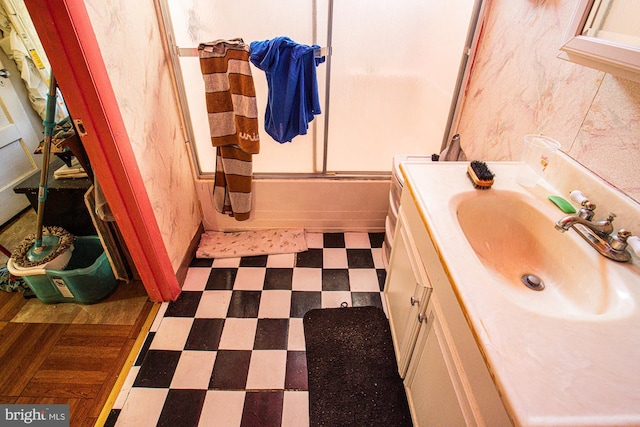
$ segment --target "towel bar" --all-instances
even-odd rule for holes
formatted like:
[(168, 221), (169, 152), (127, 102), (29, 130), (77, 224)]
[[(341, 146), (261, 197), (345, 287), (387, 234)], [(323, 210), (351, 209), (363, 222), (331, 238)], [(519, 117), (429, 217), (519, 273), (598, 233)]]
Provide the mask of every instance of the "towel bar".
[[(175, 45), (175, 51), (179, 57), (198, 57), (198, 48), (181, 48)], [(331, 47), (321, 47), (323, 48), (318, 48), (314, 50), (314, 56), (317, 58), (325, 57), (331, 54)]]

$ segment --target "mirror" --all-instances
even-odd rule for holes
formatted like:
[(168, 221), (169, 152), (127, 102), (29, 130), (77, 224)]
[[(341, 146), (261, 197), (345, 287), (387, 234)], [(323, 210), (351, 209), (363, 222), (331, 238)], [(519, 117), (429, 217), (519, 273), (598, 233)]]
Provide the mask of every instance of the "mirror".
[(571, 22), (567, 36), (558, 57), (576, 63), (594, 68), (619, 76), (640, 82), (640, 10), (637, 6), (636, 0), (579, 0)]
[(583, 36), (593, 37), (634, 46), (640, 46), (640, 9), (633, 6), (637, 6), (637, 0), (600, 0), (594, 2), (583, 28), (582, 33)]

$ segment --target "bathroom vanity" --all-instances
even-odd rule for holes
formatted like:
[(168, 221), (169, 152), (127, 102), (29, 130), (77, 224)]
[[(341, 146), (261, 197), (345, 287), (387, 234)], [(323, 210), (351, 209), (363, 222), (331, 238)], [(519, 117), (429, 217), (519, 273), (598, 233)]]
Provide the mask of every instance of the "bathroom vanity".
[[(640, 261), (634, 253), (630, 263), (619, 263), (602, 257), (572, 230), (562, 233), (553, 228), (556, 221), (566, 215), (546, 199), (550, 195), (566, 196), (577, 186), (601, 207), (595, 216), (606, 217), (609, 211), (618, 214), (613, 227), (640, 233), (640, 206), (567, 157), (561, 154), (542, 181), (530, 189), (516, 183), (517, 162), (487, 163), (496, 176), (494, 186), (488, 190), (475, 190), (466, 175), (467, 162), (433, 162), (401, 164), (407, 186), (402, 193), (398, 222), (384, 291), (400, 375), (404, 382), (415, 425), (522, 425), (526, 426), (595, 425), (640, 425), (640, 310)], [(541, 291), (530, 289), (520, 281), (522, 276), (537, 274), (547, 286)]]
[(415, 425), (427, 424), (436, 425), (510, 425), (509, 419), (462, 310), (427, 232), (418, 207), (414, 201), (411, 191), (403, 191), (402, 195), (396, 234), (385, 290), (390, 322), (400, 373), (403, 377)]

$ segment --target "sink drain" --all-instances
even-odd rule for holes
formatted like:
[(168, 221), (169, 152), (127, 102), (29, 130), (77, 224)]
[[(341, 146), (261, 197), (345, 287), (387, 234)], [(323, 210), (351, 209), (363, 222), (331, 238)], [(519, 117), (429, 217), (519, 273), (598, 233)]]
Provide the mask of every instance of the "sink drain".
[(537, 276), (533, 274), (524, 274), (521, 279), (524, 284), (529, 288), (533, 290), (540, 291), (542, 291), (545, 287), (545, 286), (542, 280)]

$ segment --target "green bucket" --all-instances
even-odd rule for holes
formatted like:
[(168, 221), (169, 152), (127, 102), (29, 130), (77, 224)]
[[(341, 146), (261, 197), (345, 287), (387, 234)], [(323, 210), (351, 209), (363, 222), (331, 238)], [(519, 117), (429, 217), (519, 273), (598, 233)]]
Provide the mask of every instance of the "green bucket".
[(44, 274), (26, 275), (22, 277), (42, 303), (51, 303), (72, 302), (90, 304), (97, 302), (107, 297), (114, 291), (118, 284), (106, 254), (97, 236), (79, 236), (75, 238), (72, 256), (64, 270), (57, 270), (45, 269)]

